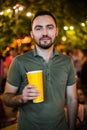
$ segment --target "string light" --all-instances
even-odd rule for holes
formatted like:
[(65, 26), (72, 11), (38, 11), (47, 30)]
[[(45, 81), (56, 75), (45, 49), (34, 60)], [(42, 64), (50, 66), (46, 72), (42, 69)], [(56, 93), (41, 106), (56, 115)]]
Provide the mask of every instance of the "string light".
[(13, 11), (11, 9), (7, 9), (7, 13), (9, 13)]
[(30, 17), (32, 15), (31, 12), (29, 12), (25, 14), (27, 15), (25, 16)]
[(22, 11), (23, 9), (23, 7), (21, 5), (19, 8), (19, 11)]
[(85, 24), (86, 23), (81, 23), (81, 27), (82, 25), (84, 28)]
[(64, 30), (68, 30), (68, 27), (66, 26), (64, 26)]
[(70, 26), (70, 30), (74, 30), (74, 26)]
[(3, 15), (5, 13), (1, 12), (0, 11), (0, 15)]
[(67, 37), (66, 39), (66, 36), (62, 36), (62, 41), (66, 41)]

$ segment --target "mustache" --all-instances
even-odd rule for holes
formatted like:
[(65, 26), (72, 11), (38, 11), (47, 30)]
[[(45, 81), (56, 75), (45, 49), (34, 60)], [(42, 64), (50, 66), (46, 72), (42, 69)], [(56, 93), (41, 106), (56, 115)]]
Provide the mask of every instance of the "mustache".
[(43, 35), (40, 39), (40, 40), (44, 38), (48, 38), (51, 39), (49, 36), (45, 35)]

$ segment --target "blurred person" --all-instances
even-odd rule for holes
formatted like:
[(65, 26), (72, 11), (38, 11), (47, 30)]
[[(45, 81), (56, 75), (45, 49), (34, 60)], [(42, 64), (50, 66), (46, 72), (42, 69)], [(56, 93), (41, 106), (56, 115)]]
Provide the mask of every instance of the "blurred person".
[[(2, 54), (0, 54), (0, 128), (2, 128), (5, 127), (6, 123), (11, 123), (14, 122), (14, 120), (16, 120), (17, 118), (16, 119), (15, 118), (13, 118), (13, 115), (11, 115), (13, 113), (11, 112), (12, 108), (10, 110), (9, 107), (5, 107), (5, 105), (4, 106), (2, 101), (2, 95), (4, 91), (5, 82), (6, 80), (5, 80), (5, 77), (6, 75), (5, 75), (5, 71), (4, 71), (5, 70), (4, 67), (6, 66), (4, 65), (4, 57), (2, 56)], [(9, 116), (7, 116), (7, 112), (5, 112), (9, 110), (9, 113), (8, 114), (9, 114)], [(15, 112), (14, 113), (15, 113)], [(16, 114), (15, 115), (16, 115)]]
[(6, 62), (8, 69), (10, 65), (13, 60), (17, 55), (17, 50), (15, 49), (17, 48), (11, 47), (9, 51), (9, 55), (7, 56), (5, 62), (6, 60)]
[(0, 92), (1, 94), (3, 90), (2, 89), (2, 81), (4, 77), (4, 63), (3, 58), (1, 53), (0, 55)]
[(87, 126), (87, 86), (81, 84), (80, 78), (77, 83), (77, 95), (78, 99), (77, 97), (78, 101), (78, 108), (77, 121), (77, 127), (78, 129), (77, 130), (81, 129), (81, 128), (85, 130), (86, 130)]
[(80, 78), (81, 85), (87, 88), (87, 49), (84, 49), (83, 52), (83, 56), (81, 61), (81, 65)]
[(81, 87), (78, 87), (77, 90), (77, 95), (78, 103), (81, 104), (85, 104), (86, 102), (86, 98), (83, 91)]
[[(32, 28), (31, 32), (31, 36), (35, 41), (35, 47), (34, 49), (30, 51), (30, 50), (23, 54), (15, 58), (12, 63), (9, 70), (5, 89), (3, 96), (3, 100), (5, 104), (12, 107), (17, 106), (19, 107), (19, 114), (18, 129), (21, 130), (25, 130), (23, 129), (30, 130), (74, 130), (76, 118), (77, 110), (77, 104), (76, 85), (74, 67), (70, 57), (62, 54), (56, 51), (54, 47), (55, 42), (54, 41), (58, 34), (58, 30), (56, 20), (52, 14), (50, 12), (46, 11), (41, 11), (36, 13), (33, 19), (31, 24)], [(44, 101), (40, 103), (33, 103), (33, 101), (32, 100), (39, 96), (40, 92), (39, 90), (33, 89), (37, 87), (31, 84), (28, 84), (26, 73), (30, 71), (34, 71), (36, 70), (43, 70), (44, 90)], [(66, 123), (65, 115), (64, 111), (65, 101), (65, 96), (66, 94), (66, 99), (68, 111), (68, 123)]]
[(75, 48), (72, 50), (71, 57), (73, 61), (76, 73), (76, 74), (79, 78), (80, 74), (81, 66), (80, 61), (81, 63), (82, 54), (81, 50), (77, 48)]
[(82, 57), (80, 62), (81, 66), (85, 63), (86, 60), (87, 62), (87, 49), (82, 49)]
[(3, 90), (4, 92), (4, 87), (5, 85), (8, 72), (8, 70), (10, 66), (10, 65), (15, 57), (17, 56), (17, 49), (13, 47), (10, 47), (9, 51), (7, 51), (4, 62), (4, 75), (5, 75), (3, 79), (3, 83), (2, 81), (3, 85)]
[(83, 93), (85, 97), (85, 100), (83, 104), (81, 104), (79, 103), (78, 107), (78, 111), (76, 124), (77, 128), (76, 126), (77, 129), (75, 130), (86, 130), (87, 128), (87, 89), (85, 89), (84, 88)]

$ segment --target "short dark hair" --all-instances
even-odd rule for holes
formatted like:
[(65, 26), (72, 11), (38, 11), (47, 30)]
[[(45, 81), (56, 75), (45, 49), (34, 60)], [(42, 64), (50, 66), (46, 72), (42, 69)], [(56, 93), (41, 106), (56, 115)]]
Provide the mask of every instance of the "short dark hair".
[(31, 22), (31, 26), (32, 25), (35, 18), (39, 16), (48, 15), (52, 17), (57, 27), (57, 23), (55, 17), (54, 18), (53, 14), (46, 10), (39, 10), (41, 11), (37, 11), (33, 18)]

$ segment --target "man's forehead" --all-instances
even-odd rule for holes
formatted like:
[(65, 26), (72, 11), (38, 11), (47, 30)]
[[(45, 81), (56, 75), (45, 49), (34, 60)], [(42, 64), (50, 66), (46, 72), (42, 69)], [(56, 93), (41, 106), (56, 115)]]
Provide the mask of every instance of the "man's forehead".
[(55, 22), (54, 20), (51, 16), (47, 15), (42, 15), (44, 16), (37, 16), (34, 20), (32, 25), (35, 26), (36, 24), (40, 25), (47, 24), (53, 24), (54, 26)]

